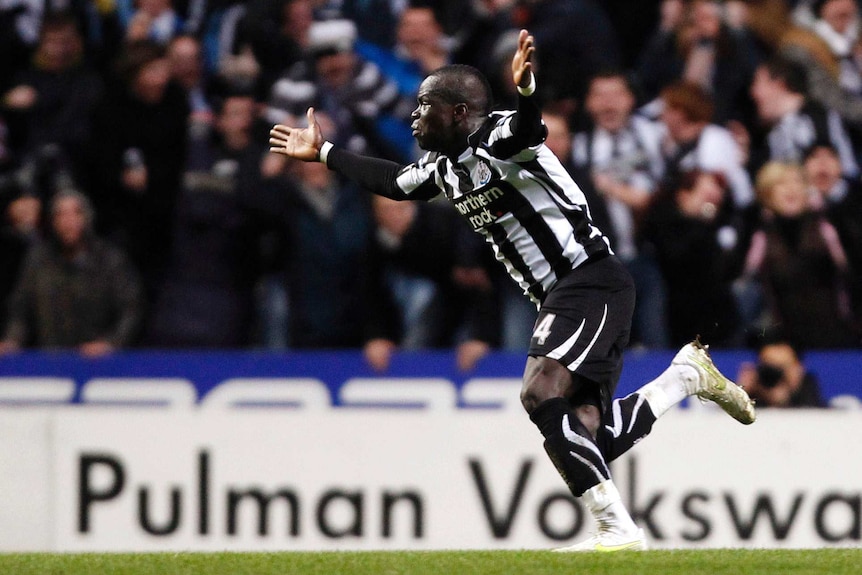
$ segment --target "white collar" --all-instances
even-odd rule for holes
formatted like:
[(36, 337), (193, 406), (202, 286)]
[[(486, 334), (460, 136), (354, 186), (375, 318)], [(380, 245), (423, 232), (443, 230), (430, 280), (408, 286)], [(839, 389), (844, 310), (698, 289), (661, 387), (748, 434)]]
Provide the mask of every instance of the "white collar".
[(828, 44), (833, 54), (840, 58), (846, 57), (851, 55), (853, 48), (858, 38), (858, 22), (854, 20), (850, 25), (844, 34), (837, 32), (829, 23), (822, 19), (817, 19), (812, 26), (812, 30), (822, 39)]

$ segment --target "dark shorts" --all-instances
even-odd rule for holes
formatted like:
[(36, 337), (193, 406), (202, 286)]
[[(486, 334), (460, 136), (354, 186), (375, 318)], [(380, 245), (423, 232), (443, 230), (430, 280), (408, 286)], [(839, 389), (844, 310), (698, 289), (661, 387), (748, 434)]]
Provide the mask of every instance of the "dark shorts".
[(541, 306), (530, 343), (529, 355), (549, 357), (562, 364), (573, 374), (575, 403), (594, 403), (600, 398), (600, 407), (608, 409), (622, 369), (622, 354), (629, 340), (635, 300), (635, 288), (631, 277), (617, 257), (610, 256), (574, 269), (554, 286)]

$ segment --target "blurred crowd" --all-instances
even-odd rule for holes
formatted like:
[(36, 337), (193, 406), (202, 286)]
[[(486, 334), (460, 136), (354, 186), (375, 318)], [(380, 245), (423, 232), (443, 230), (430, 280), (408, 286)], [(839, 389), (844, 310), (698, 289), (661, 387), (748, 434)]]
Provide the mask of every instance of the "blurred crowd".
[(593, 217), (635, 279), (638, 298), (631, 345), (651, 349), (677, 348), (697, 335), (715, 347), (759, 347), (765, 334), (778, 335), (796, 349), (859, 348), (862, 319), (862, 25), (856, 0), (435, 0), (0, 0), (0, 354), (28, 348), (75, 348), (91, 356), (126, 347), (173, 348), (363, 349), (372, 366), (385, 368), (394, 349), (456, 348), (460, 366), (468, 368), (491, 348), (526, 350), (536, 313), (483, 243), (445, 201), (422, 204), (375, 198), (316, 163), (296, 163), (268, 152), (268, 130), (273, 123), (304, 125), (307, 106), (315, 106), (326, 138), (349, 149), (407, 163), (421, 154), (411, 137), (410, 118), (419, 84), (428, 72), (448, 63), (471, 64), (489, 76), (500, 109), (514, 106), (510, 64), (520, 27), (535, 35), (538, 90), (550, 146), (583, 189)]

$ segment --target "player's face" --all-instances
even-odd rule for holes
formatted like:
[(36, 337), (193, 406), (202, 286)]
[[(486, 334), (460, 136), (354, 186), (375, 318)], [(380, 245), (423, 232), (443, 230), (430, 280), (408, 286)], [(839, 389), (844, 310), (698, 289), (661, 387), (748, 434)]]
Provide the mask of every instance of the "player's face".
[(423, 81), (420, 86), (417, 98), (418, 105), (411, 115), (413, 135), (422, 149), (430, 151), (445, 152), (450, 146), (453, 136), (454, 105), (446, 102), (439, 93), (434, 92), (441, 88), (439, 78), (432, 76)]

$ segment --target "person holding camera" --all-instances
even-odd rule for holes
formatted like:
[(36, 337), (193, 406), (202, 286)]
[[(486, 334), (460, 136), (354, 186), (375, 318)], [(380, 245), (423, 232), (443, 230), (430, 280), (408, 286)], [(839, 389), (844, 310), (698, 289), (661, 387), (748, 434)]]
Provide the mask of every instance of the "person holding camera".
[(758, 407), (811, 408), (826, 407), (821, 394), (818, 380), (815, 374), (807, 371), (802, 360), (802, 354), (795, 346), (785, 339), (777, 338), (760, 345), (757, 364), (745, 363), (741, 365), (737, 379), (739, 383), (757, 403)]

